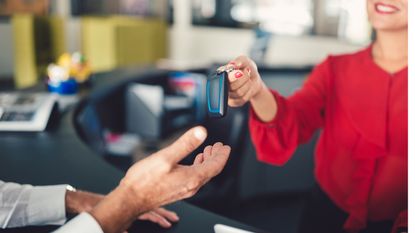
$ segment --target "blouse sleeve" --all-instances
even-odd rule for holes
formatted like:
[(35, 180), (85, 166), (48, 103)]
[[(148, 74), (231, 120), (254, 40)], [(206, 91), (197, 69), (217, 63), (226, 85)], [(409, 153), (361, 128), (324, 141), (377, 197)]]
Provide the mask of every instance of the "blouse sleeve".
[(329, 83), (329, 58), (315, 68), (305, 82), (302, 88), (288, 98), (283, 97), (277, 91), (272, 91), (278, 107), (276, 116), (272, 121), (264, 123), (257, 116), (251, 107), (250, 114), (249, 126), (253, 143), (256, 149), (258, 160), (275, 165), (284, 165), (295, 151), (298, 145), (307, 142), (318, 128), (322, 127), (324, 119), (324, 110)]
[[(391, 233), (396, 233), (407, 232), (408, 224), (408, 211), (406, 210), (402, 211), (401, 211), (398, 216), (395, 220), (393, 228)], [(401, 230), (399, 229), (404, 229), (406, 230)]]

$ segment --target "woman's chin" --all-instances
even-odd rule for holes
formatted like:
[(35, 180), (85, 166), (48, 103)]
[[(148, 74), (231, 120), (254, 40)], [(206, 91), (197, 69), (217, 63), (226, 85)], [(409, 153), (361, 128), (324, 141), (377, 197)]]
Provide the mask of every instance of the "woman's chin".
[(404, 17), (404, 14), (386, 15), (381, 15), (374, 12), (368, 12), (369, 14), (369, 20), (372, 26), (375, 30), (390, 31), (401, 31), (399, 30), (407, 29), (408, 23), (407, 17)]
[(377, 31), (400, 31), (407, 30), (408, 26), (407, 24), (398, 24), (395, 22), (372, 22), (371, 24), (373, 28)]

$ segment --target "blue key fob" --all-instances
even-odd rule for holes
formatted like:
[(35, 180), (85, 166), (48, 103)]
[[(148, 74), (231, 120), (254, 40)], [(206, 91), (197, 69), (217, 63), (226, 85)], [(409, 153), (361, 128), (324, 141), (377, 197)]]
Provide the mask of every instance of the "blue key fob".
[(208, 115), (214, 118), (221, 118), (225, 116), (227, 111), (228, 105), (229, 82), (228, 79), (228, 71), (224, 70), (218, 70), (218, 71), (212, 75), (208, 76), (206, 91), (207, 95), (207, 99)]

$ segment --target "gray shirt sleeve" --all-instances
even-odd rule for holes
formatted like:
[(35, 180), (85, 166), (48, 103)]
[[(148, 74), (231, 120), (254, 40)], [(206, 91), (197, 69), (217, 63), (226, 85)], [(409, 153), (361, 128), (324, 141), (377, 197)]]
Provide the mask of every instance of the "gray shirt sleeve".
[(0, 228), (20, 227), (30, 225), (62, 225), (66, 220), (65, 201), (66, 185), (41, 186), (23, 185), (15, 183), (6, 183), (0, 180)]
[(102, 229), (96, 220), (89, 214), (84, 212), (74, 218), (63, 226), (56, 230), (54, 233), (103, 233)]

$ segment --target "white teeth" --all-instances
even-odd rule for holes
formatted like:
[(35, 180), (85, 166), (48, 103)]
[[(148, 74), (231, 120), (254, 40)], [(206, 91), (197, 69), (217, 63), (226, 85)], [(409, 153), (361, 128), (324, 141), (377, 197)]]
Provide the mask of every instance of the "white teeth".
[(379, 11), (383, 12), (390, 13), (397, 11), (397, 10), (391, 7), (386, 6), (382, 5), (376, 5), (376, 9)]

